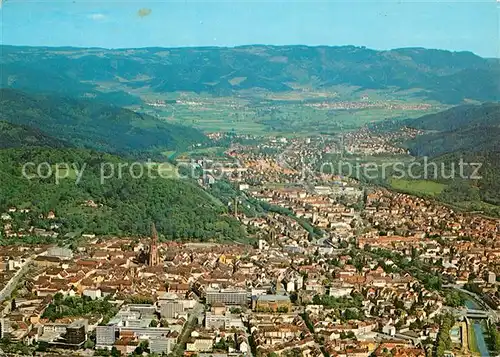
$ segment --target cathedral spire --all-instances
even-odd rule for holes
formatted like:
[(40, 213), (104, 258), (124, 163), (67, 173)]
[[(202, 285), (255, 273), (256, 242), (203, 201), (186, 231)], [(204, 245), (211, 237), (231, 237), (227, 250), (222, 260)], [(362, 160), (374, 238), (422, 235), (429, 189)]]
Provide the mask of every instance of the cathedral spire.
[(151, 234), (151, 240), (149, 250), (149, 265), (151, 266), (155, 266), (159, 264), (160, 258), (159, 260), (158, 245), (158, 234), (154, 223), (152, 223)]

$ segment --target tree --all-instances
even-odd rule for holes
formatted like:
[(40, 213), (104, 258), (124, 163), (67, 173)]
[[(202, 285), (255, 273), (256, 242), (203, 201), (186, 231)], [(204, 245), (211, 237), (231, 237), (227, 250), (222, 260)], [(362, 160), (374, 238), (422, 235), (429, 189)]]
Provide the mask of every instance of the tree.
[(496, 324), (492, 323), (489, 323), (488, 328), (489, 333), (490, 337), (490, 344), (493, 351), (498, 352), (500, 351), (500, 334), (497, 329)]
[(41, 340), (38, 344), (36, 351), (41, 352), (46, 352), (48, 350), (49, 346), (50, 345), (46, 342), (42, 341)]
[(55, 294), (53, 298), (55, 303), (58, 304), (60, 304), (64, 298), (64, 295), (60, 292), (59, 292)]
[(228, 345), (225, 338), (221, 338), (218, 342), (214, 344), (213, 349), (216, 350), (227, 351), (228, 349)]
[(449, 332), (455, 322), (453, 315), (446, 315), (442, 317), (438, 334), (435, 345), (436, 357), (443, 357), (445, 351), (451, 349), (451, 338)]
[(277, 312), (280, 313), (288, 313), (288, 307), (286, 306), (280, 306), (282, 307), (278, 307)]
[[(121, 158), (107, 154), (75, 149), (61, 149), (31, 148), (24, 149), (3, 150), (0, 154), (0, 170), (3, 182), (0, 186), (0, 200), (5, 201), (5, 206), (21, 206), (26, 202), (30, 203), (33, 214), (24, 216), (19, 221), (19, 228), (42, 227), (48, 224), (45, 219), (39, 219), (38, 214), (46, 214), (48, 210), (56, 210), (60, 226), (60, 236), (77, 231), (91, 232), (100, 235), (122, 234), (139, 235), (148, 235), (150, 230), (149, 222), (153, 216), (159, 232), (167, 239), (179, 239), (183, 237), (194, 237), (200, 240), (211, 238), (223, 240), (245, 240), (247, 233), (236, 219), (223, 215), (224, 209), (200, 188), (185, 180), (157, 180), (146, 177), (136, 180), (124, 171), (122, 179), (111, 178), (101, 185), (100, 178), (100, 166), (104, 162), (117, 166), (121, 163), (130, 164)], [(49, 180), (35, 179), (30, 181), (22, 178), (16, 164), (25, 161), (24, 157), (29, 157), (35, 165), (45, 162), (70, 162), (81, 168), (86, 163), (85, 173), (77, 186), (72, 179), (62, 180), (58, 186)], [(95, 210), (81, 210), (81, 204), (91, 199), (104, 205), (97, 216)], [(54, 238), (40, 237), (22, 237), (23, 242), (50, 244), (58, 243)], [(71, 245), (76, 238), (72, 237), (65, 240), (65, 245)], [(81, 214), (76, 215), (72, 214), (76, 208)], [(59, 295), (55, 301), (63, 299)]]
[(84, 348), (87, 349), (93, 349), (95, 346), (94, 342), (90, 339), (86, 339), (88, 340), (84, 343)]
[(290, 350), (284, 352), (284, 355), (287, 357), (302, 357), (302, 351), (298, 348), (294, 348)]
[(482, 289), (476, 284), (472, 283), (468, 283), (464, 285), (464, 289), (465, 289), (471, 292), (476, 294), (480, 294), (482, 293)]
[(348, 308), (350, 309), (346, 309), (343, 315), (344, 319), (349, 320), (355, 320), (359, 319), (359, 314), (357, 310), (356, 309)]
[(405, 307), (404, 302), (402, 301), (398, 298), (397, 297), (394, 301), (394, 306), (398, 309), (403, 310)]
[(147, 341), (141, 341), (138, 346), (134, 351), (134, 354), (137, 355), (141, 355), (144, 353), (148, 353), (149, 351), (149, 342)]
[(445, 294), (445, 299), (446, 305), (453, 307), (459, 307), (464, 305), (465, 300), (461, 294), (459, 292), (455, 291), (450, 291)]
[(121, 357), (122, 355), (120, 351), (115, 347), (113, 346), (111, 350), (111, 356), (114, 357)]

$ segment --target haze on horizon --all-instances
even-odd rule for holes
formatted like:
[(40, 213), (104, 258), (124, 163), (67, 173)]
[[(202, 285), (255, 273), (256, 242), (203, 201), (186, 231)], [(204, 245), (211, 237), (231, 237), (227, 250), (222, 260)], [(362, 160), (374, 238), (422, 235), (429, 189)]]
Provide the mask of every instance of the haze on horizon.
[(480, 0), (447, 2), (439, 0), (420, 2), (400, 0), (333, 1), (324, 2), (244, 1), (199, 1), (127, 2), (111, 0), (102, 3), (94, 0), (63, 1), (59, 0), (7, 0), (0, 11), (1, 43), (11, 45), (95, 47), (110, 48), (217, 46), (229, 47), (256, 44), (283, 45), (325, 45), (329, 46), (352, 45), (382, 50), (405, 47), (420, 47), (442, 49), (454, 51), (470, 51), (484, 57), (500, 57), (499, 3), (494, 0)]

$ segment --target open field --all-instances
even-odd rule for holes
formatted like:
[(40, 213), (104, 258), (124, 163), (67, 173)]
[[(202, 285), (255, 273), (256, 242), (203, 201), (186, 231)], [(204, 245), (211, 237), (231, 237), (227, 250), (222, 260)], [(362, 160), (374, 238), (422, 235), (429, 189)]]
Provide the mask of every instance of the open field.
[(394, 189), (407, 192), (409, 193), (426, 195), (433, 196), (437, 195), (443, 191), (447, 185), (428, 180), (412, 180), (396, 179), (392, 179), (390, 183), (391, 187)]
[(389, 119), (400, 119), (413, 118), (443, 110), (444, 106), (437, 102), (421, 100), (414, 91), (376, 90), (361, 90), (357, 87), (347, 86), (336, 86), (320, 90), (297, 85), (297, 90), (286, 92), (269, 92), (262, 90), (245, 90), (231, 96), (217, 96), (187, 92), (179, 92), (157, 93), (146, 87), (130, 89), (125, 83), (99, 83), (101, 90), (122, 90), (141, 98), (145, 104), (130, 107), (130, 109), (152, 115), (171, 123), (192, 126), (206, 132), (217, 132), (222, 131), (253, 135), (279, 135), (316, 134), (323, 132), (339, 132), (345, 130), (354, 130), (367, 124)]
[(482, 214), (489, 217), (498, 217), (498, 212), (500, 212), (500, 207), (483, 201), (462, 201), (460, 202), (455, 202), (452, 206), (458, 209), (467, 211), (468, 212), (473, 212), (477, 213)]
[(176, 156), (176, 151), (165, 151), (161, 153), (163, 154), (162, 155), (167, 158), (172, 158)]
[(226, 148), (222, 147), (211, 147), (207, 148), (197, 149), (184, 153), (178, 156), (185, 156), (192, 157), (201, 156), (206, 157), (204, 156), (215, 157), (221, 157), (225, 156), (225, 154)]
[(344, 130), (354, 130), (368, 124), (388, 119), (404, 119), (418, 117), (435, 111), (432, 110), (411, 110), (379, 108), (348, 110), (330, 110), (314, 108), (295, 103), (285, 103), (275, 104), (269, 103), (251, 104), (237, 108), (219, 107), (220, 103), (213, 103), (214, 107), (200, 107), (183, 104), (174, 104), (166, 108), (145, 109), (147, 113), (152, 114), (171, 123), (181, 124), (195, 127), (205, 132), (215, 132), (222, 131), (243, 134), (260, 135), (305, 133), (310, 134), (318, 134), (322, 132), (340, 132)]

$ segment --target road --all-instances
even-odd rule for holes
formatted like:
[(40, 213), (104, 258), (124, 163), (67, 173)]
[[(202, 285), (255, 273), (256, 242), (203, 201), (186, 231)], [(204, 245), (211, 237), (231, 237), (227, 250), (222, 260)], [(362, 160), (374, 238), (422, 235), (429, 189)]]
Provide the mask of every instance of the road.
[(203, 313), (204, 309), (204, 305), (198, 302), (194, 308), (191, 312), (178, 339), (178, 341), (174, 348), (172, 352), (173, 356), (182, 356), (185, 349), (185, 345), (195, 327), (197, 323), (198, 317)]
[(18, 284), (20, 280), (28, 270), (30, 264), (32, 260), (31, 258), (28, 258), (24, 264), (9, 281), (6, 285), (0, 292), (0, 302), (6, 299), (10, 298), (10, 296)]

